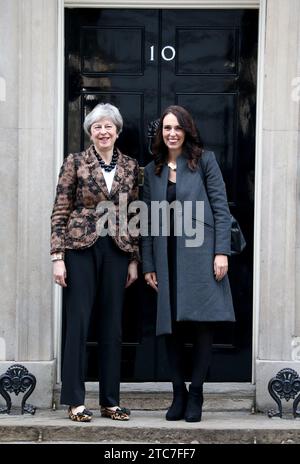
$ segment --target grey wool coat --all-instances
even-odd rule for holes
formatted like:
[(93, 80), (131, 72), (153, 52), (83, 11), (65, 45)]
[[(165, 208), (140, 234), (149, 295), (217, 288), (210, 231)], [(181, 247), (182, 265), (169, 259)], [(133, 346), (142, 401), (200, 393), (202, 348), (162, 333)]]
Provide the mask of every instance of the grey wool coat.
[[(176, 187), (176, 199), (182, 204), (188, 200), (192, 203), (192, 220), (194, 224), (196, 220), (195, 209), (196, 201), (204, 201), (204, 239), (202, 245), (195, 247), (185, 247), (186, 239), (192, 238), (184, 235), (177, 236), (176, 248), (177, 276), (177, 298), (176, 317), (178, 321), (235, 321), (234, 311), (230, 286), (227, 273), (221, 281), (216, 281), (214, 274), (214, 258), (216, 254), (230, 255), (231, 239), (231, 222), (224, 181), (214, 153), (204, 150), (202, 156), (202, 160), (196, 171), (191, 171), (188, 166), (186, 156), (182, 155), (177, 158)], [(159, 234), (154, 234), (142, 237), (142, 257), (143, 273), (156, 272), (158, 283), (156, 335), (160, 335), (172, 333), (169, 281), (167, 238), (161, 231), (162, 227), (159, 222)], [(153, 160), (145, 167), (144, 175), (143, 199), (151, 212), (151, 202), (166, 200), (168, 177), (168, 166), (164, 165), (160, 177), (155, 174), (155, 165)], [(149, 228), (151, 224), (151, 213), (149, 213)], [(205, 180), (206, 188), (203, 181), (203, 174)]]

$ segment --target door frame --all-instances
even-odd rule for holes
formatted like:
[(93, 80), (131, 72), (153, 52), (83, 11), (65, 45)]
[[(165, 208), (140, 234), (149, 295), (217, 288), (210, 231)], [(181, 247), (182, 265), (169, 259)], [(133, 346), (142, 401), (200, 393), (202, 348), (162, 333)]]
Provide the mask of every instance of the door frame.
[[(261, 220), (262, 166), (263, 92), (264, 66), (264, 53), (266, 22), (266, 6), (267, 0), (212, 0), (208, 1), (202, 0), (190, 0), (185, 3), (184, 8), (182, 8), (182, 0), (155, 0), (149, 1), (143, 0), (57, 0), (57, 17), (58, 21), (57, 48), (57, 102), (56, 125), (56, 149), (54, 159), (55, 166), (53, 183), (56, 185), (58, 173), (64, 157), (64, 64), (64, 47), (65, 43), (64, 36), (64, 16), (65, 8), (116, 8), (141, 9), (145, 8), (154, 9), (160, 8), (164, 9), (230, 9), (239, 8), (259, 10), (257, 76), (256, 125), (255, 160), (254, 211), (254, 239), (253, 262), (253, 326), (252, 331), (253, 337), (252, 360), (252, 383), (255, 384), (255, 363), (257, 355), (259, 324), (260, 284), (260, 242)], [(57, 368), (56, 377), (56, 383), (61, 383), (61, 355), (62, 319), (62, 289), (53, 283), (53, 305), (54, 325), (53, 336), (54, 356)]]

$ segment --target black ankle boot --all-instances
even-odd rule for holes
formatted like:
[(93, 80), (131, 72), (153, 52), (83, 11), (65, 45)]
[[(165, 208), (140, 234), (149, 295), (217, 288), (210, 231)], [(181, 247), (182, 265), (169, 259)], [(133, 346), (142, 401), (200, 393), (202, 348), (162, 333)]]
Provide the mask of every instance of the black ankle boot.
[(174, 421), (183, 419), (184, 417), (185, 412), (188, 398), (188, 392), (186, 388), (185, 383), (183, 386), (179, 387), (173, 387), (173, 401), (171, 405), (166, 414), (166, 420), (170, 421)]
[(185, 421), (190, 422), (200, 422), (201, 420), (202, 415), (203, 395), (203, 387), (194, 387), (190, 384), (187, 405), (185, 413)]

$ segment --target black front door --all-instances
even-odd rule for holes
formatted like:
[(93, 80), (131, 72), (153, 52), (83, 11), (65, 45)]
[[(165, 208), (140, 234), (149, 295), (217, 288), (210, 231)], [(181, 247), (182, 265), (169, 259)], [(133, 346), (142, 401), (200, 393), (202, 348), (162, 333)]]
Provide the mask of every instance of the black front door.
[[(118, 143), (121, 150), (138, 160), (142, 167), (152, 159), (149, 151), (148, 124), (157, 118), (166, 106), (177, 103), (186, 107), (195, 118), (206, 147), (215, 152), (225, 179), (231, 212), (239, 220), (248, 244), (242, 255), (230, 258), (229, 271), (237, 322), (217, 325), (214, 343), (214, 357), (208, 381), (251, 381), (252, 325), (252, 296), (255, 132), (257, 40), (258, 10), (169, 10), (117, 9), (66, 9), (66, 58), (65, 153), (82, 150), (89, 142), (82, 131), (82, 123), (86, 114), (99, 102), (110, 102), (119, 107), (124, 118), (125, 126)], [(155, 338), (155, 296), (141, 279), (127, 290), (124, 314), (122, 381), (164, 381), (169, 379), (163, 338)], [(88, 380), (97, 379), (95, 334), (92, 321), (88, 344)], [(187, 373), (189, 377), (191, 345), (186, 343)]]

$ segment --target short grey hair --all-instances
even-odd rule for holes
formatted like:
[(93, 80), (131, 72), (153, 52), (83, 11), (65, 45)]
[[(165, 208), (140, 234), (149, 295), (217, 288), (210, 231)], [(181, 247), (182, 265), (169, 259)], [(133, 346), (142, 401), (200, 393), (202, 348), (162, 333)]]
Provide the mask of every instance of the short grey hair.
[(117, 133), (120, 134), (122, 130), (123, 126), (123, 119), (120, 112), (118, 108), (113, 105), (109, 103), (101, 103), (95, 106), (95, 107), (85, 118), (83, 126), (86, 134), (90, 136), (91, 132), (91, 126), (96, 122), (102, 119), (107, 118), (111, 119), (117, 128)]

